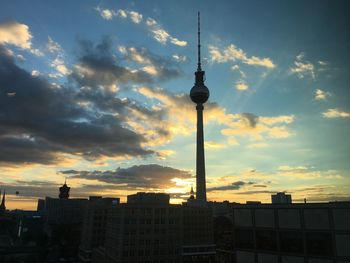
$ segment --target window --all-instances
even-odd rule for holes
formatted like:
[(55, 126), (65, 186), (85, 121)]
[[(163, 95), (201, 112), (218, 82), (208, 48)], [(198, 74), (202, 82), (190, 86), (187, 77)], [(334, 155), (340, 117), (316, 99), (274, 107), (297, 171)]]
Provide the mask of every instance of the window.
[(272, 230), (257, 230), (256, 233), (256, 238), (257, 248), (263, 250), (269, 250), (274, 251), (277, 249), (276, 232)]
[(280, 234), (280, 243), (281, 251), (286, 252), (299, 253), (303, 253), (303, 245), (301, 233), (300, 231), (281, 231)]
[(249, 229), (236, 229), (235, 232), (235, 243), (237, 248), (254, 248), (253, 231)]
[(333, 255), (332, 244), (332, 238), (330, 233), (324, 232), (326, 233), (314, 232), (308, 232), (310, 233), (306, 233), (306, 240), (307, 250), (308, 254), (317, 255), (329, 255), (329, 256)]

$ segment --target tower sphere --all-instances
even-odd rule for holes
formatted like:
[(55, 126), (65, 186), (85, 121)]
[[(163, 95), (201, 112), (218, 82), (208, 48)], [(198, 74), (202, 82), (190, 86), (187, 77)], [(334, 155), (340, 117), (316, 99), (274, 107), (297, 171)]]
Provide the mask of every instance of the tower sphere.
[(195, 103), (204, 103), (208, 100), (209, 96), (210, 95), (209, 90), (204, 84), (204, 71), (198, 71), (196, 72), (195, 73), (196, 77), (196, 81), (190, 92), (190, 96), (192, 101)]

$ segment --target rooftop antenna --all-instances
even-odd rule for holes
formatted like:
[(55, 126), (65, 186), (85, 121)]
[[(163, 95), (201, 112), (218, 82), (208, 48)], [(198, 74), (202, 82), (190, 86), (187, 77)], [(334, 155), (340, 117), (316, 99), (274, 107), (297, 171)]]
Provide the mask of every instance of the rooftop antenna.
[(201, 46), (200, 41), (200, 12), (198, 12), (198, 64), (197, 71), (202, 71), (201, 66), (201, 55), (200, 50)]

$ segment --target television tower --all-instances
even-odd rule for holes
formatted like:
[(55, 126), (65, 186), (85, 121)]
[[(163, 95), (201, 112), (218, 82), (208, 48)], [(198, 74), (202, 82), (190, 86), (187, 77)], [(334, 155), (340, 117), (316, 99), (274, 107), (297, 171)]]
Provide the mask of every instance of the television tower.
[(192, 101), (196, 103), (197, 117), (197, 134), (196, 157), (196, 198), (198, 201), (205, 202), (207, 201), (206, 196), (205, 166), (204, 147), (203, 121), (203, 104), (208, 100), (209, 96), (209, 90), (204, 84), (205, 76), (205, 71), (202, 71), (201, 64), (201, 60), (200, 47), (201, 49), (200, 40), (200, 14), (198, 11), (198, 57), (197, 70), (195, 73), (195, 83), (190, 92), (190, 96)]

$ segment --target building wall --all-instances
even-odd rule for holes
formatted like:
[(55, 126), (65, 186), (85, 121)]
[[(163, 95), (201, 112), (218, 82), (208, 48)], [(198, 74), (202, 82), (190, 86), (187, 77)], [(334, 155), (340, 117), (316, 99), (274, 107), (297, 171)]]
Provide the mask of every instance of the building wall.
[(143, 204), (131, 203), (129, 204), (122, 204), (115, 208), (111, 209), (107, 227), (106, 243), (105, 245), (107, 262), (181, 262), (181, 257), (180, 253), (182, 241), (182, 221), (181, 206), (177, 205), (149, 204)]
[(303, 204), (267, 205), (233, 205), (233, 225), (234, 245), (236, 253), (236, 263), (247, 262), (251, 262), (258, 263), (262, 262), (281, 263), (297, 262), (310, 263), (345, 262), (350, 263), (350, 203), (343, 203)]
[(85, 213), (83, 223), (81, 241), (79, 249), (79, 257), (80, 261), (85, 262), (90, 262), (93, 249), (98, 247), (104, 245), (105, 241), (107, 220), (108, 215), (108, 211), (119, 203), (119, 198), (110, 198), (94, 197), (90, 197)]

